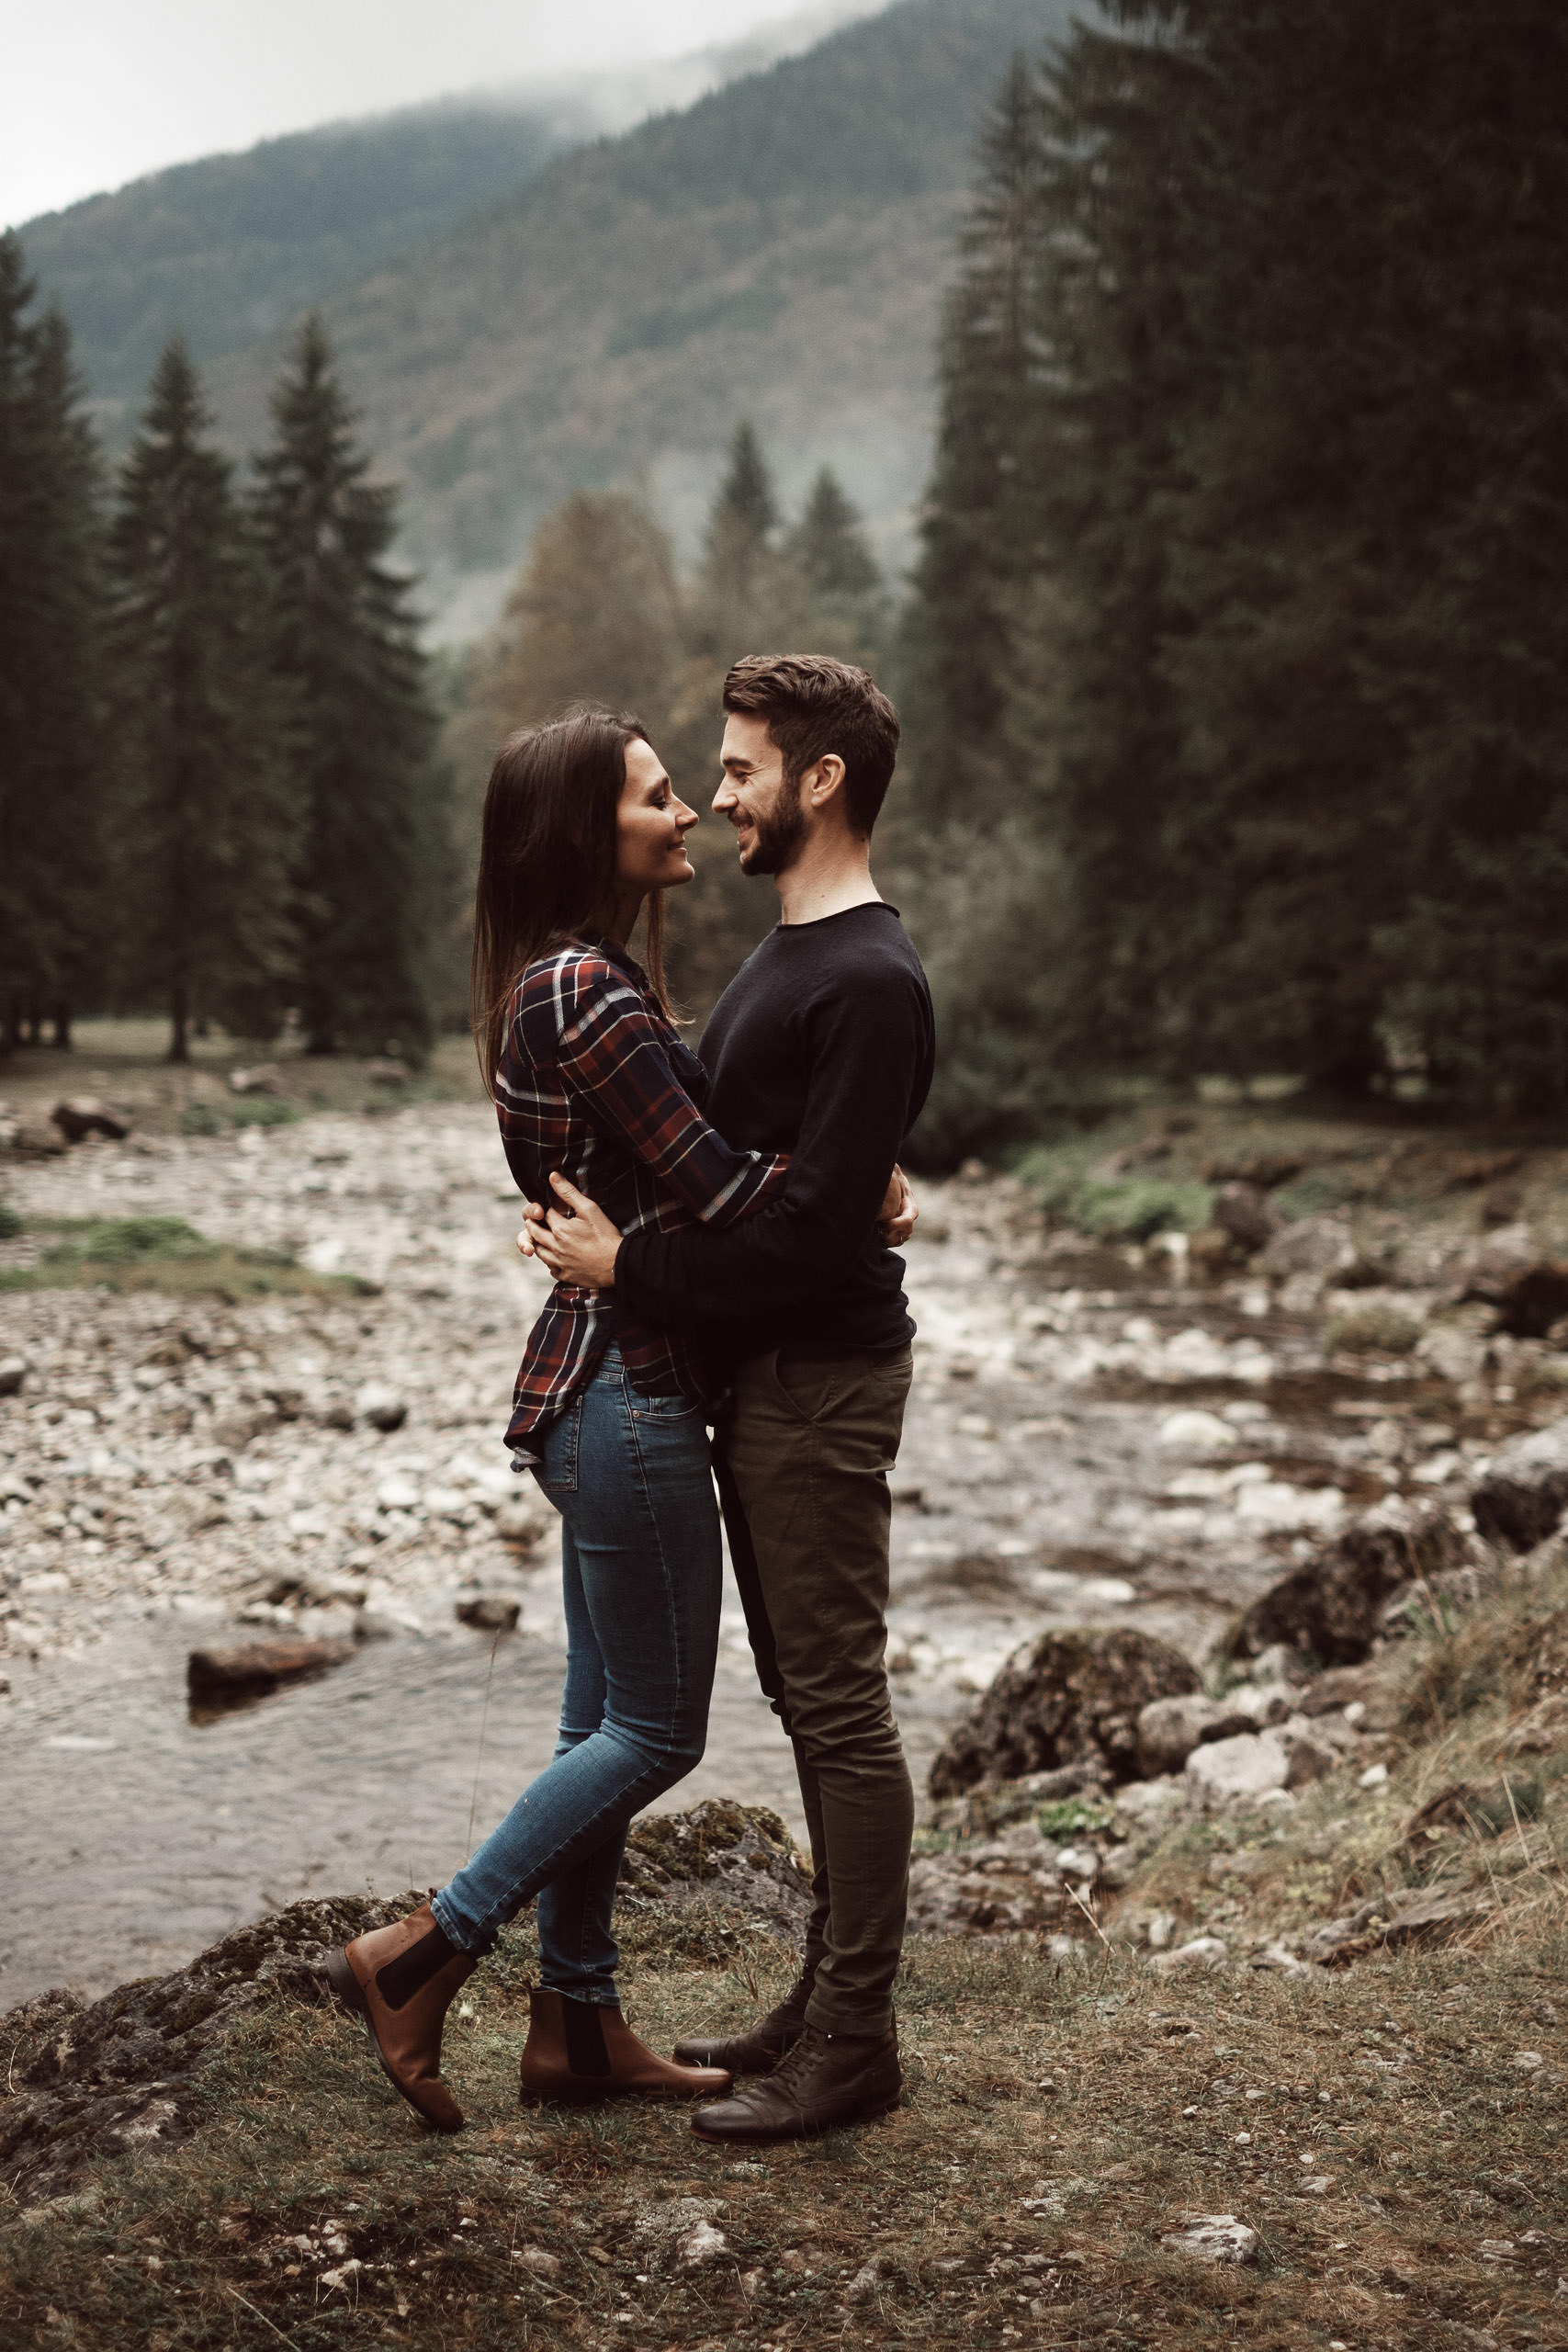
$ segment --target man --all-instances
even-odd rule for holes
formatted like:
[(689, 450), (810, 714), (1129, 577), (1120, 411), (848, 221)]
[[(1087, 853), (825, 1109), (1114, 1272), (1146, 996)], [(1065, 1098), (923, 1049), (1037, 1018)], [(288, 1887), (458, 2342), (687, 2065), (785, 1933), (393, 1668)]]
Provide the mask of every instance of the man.
[(730, 1546), (761, 1679), (792, 1740), (812, 1849), (814, 1904), (801, 1979), (782, 2005), (737, 2039), (682, 2044), (681, 2058), (757, 2077), (693, 2118), (701, 2137), (732, 2143), (776, 2141), (866, 2119), (897, 2105), (901, 2081), (891, 1996), (904, 1931), (914, 1804), (884, 1668), (892, 1468), (909, 1385), (911, 1326), (901, 1285), (903, 1267), (875, 1232), (890, 1174), (930, 1085), (935, 1035), (930, 995), (913, 944), (870, 876), (869, 839), (894, 769), (899, 726), (892, 706), (865, 673), (823, 656), (753, 657), (737, 662), (724, 686), (723, 782), (712, 805), (734, 827), (742, 871), (774, 878), (781, 919), (719, 999), (702, 1042), (710, 1080), (705, 1113), (730, 1145), (792, 1155), (779, 1198), (728, 1232), (619, 1233), (581, 1194), (559, 1185), (573, 1216), (552, 1211), (538, 1252), (560, 1279), (618, 1291), (639, 1321), (702, 1327), (732, 1378), (717, 1432), (716, 1464)]

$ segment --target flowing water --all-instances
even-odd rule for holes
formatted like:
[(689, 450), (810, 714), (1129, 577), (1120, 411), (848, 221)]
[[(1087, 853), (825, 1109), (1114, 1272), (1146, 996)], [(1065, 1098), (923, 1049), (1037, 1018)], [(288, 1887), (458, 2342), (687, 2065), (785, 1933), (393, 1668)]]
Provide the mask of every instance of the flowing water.
[[(35, 1213), (183, 1215), (212, 1236), (285, 1243), (318, 1269), (357, 1271), (382, 1287), (365, 1301), (273, 1299), (243, 1307), (85, 1293), (11, 1294), (0, 1301), (0, 1356), (18, 1348), (31, 1367), (20, 1396), (0, 1403), (0, 1501), (5, 1510), (0, 1859), (13, 1897), (0, 1938), (0, 2005), (67, 1980), (94, 1989), (180, 1963), (231, 1926), (295, 1896), (368, 1884), (384, 1893), (445, 1877), (549, 1755), (562, 1662), (552, 1539), (502, 1541), (517, 1494), (497, 1442), (515, 1358), (539, 1288), (509, 1247), (516, 1216), (485, 1113), (424, 1105), (371, 1124), (327, 1117), (241, 1137), (91, 1150), (23, 1174), (14, 1193)], [(895, 1508), (891, 1662), (897, 1703), (919, 1782), (942, 1736), (1020, 1641), (1051, 1625), (1130, 1622), (1200, 1655), (1230, 1616), (1358, 1508), (1393, 1490), (1434, 1492), (1478, 1450), (1442, 1419), (1454, 1393), (1419, 1362), (1348, 1376), (1322, 1363), (1316, 1308), (1244, 1279), (1210, 1290), (1185, 1285), (1168, 1257), (1046, 1242), (1037, 1213), (1015, 1186), (981, 1182), (925, 1188), (923, 1227), (908, 1258), (920, 1339)], [(334, 1578), (382, 1632), (335, 1672), (203, 1724), (190, 1718), (184, 1673), (188, 1649), (285, 1623), (337, 1631)], [(666, 1805), (719, 1793), (772, 1804), (801, 1828), (787, 1746), (754, 1684), (732, 1595), (706, 1758)], [(521, 1601), (522, 1631), (495, 1642), (453, 1623), (454, 1596), (483, 1587)], [(396, 1386), (407, 1419), (383, 1432), (355, 1404), (366, 1380)], [(325, 1600), (301, 1609), (290, 1578)]]

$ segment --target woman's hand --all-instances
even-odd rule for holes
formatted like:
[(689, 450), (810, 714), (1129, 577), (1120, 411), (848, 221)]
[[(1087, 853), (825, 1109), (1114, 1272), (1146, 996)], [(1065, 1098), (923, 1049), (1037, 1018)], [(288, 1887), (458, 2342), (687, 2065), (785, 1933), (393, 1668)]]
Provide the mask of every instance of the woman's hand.
[(622, 1236), (604, 1212), (558, 1173), (551, 1173), (551, 1186), (571, 1215), (553, 1206), (540, 1225), (524, 1227), (532, 1235), (533, 1250), (558, 1283), (601, 1292), (614, 1288), (615, 1268)]
[(537, 1254), (536, 1246), (539, 1228), (543, 1224), (546, 1213), (542, 1204), (525, 1199), (521, 1211), (524, 1222), (515, 1238), (515, 1245), (520, 1254), (529, 1260)]
[(899, 1247), (908, 1239), (919, 1214), (912, 1191), (901, 1168), (895, 1165), (879, 1216), (877, 1228), (879, 1236), (887, 1246)]

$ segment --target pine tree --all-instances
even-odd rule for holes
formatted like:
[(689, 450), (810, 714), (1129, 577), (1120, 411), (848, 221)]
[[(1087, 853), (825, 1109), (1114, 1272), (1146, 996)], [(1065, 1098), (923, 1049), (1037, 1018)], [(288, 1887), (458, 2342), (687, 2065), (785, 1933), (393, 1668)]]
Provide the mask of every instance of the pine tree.
[(953, 818), (971, 826), (994, 807), (1015, 654), (1020, 592), (1039, 564), (1038, 388), (1043, 358), (1038, 313), (1046, 222), (1042, 205), (1043, 130), (1038, 74), (1021, 51), (1015, 56), (979, 134), (976, 185), (961, 234), (959, 276), (948, 299), (939, 354), (941, 397), (935, 462), (921, 527), (922, 550), (903, 626), (897, 674), (907, 722), (913, 815), (928, 835)]
[(720, 487), (712, 519), (713, 526), (732, 526), (752, 547), (762, 548), (778, 526), (780, 518), (771, 472), (751, 421), (740, 421), (730, 446), (728, 469)]
[(860, 514), (845, 493), (832, 468), (824, 466), (816, 477), (805, 510), (787, 538), (785, 551), (802, 574), (811, 605), (813, 638), (825, 630), (840, 635), (860, 650), (844, 654), (870, 666), (877, 660), (886, 633), (887, 599), (882, 571), (866, 537)]
[(165, 349), (152, 379), (146, 413), (123, 466), (111, 536), (115, 779), (110, 818), (122, 991), (135, 1001), (163, 1001), (172, 1016), (171, 1060), (186, 1060), (192, 1022), (216, 1016), (245, 1035), (267, 1035), (276, 1024), (293, 970), (290, 866), (297, 829), (287, 701), (269, 672), (262, 593), (244, 515), (233, 494), (230, 464), (206, 437), (211, 420), (184, 344), (176, 336)]
[(319, 319), (303, 323), (272, 401), (275, 440), (256, 462), (255, 525), (269, 586), (271, 666), (294, 701), (304, 814), (297, 870), (300, 1009), (310, 1051), (329, 1052), (344, 1046), (422, 1051), (430, 1035), (428, 988), (432, 933), (450, 916), (453, 876), (446, 773), (437, 757), (437, 724), (409, 597), (411, 582), (385, 561), (396, 531), (396, 491), (371, 482)]
[(64, 322), (54, 310), (32, 322), (26, 316), (33, 297), (18, 241), (0, 237), (0, 992), (6, 1045), (14, 1046), (24, 1028), (36, 1040), (44, 1013), (52, 1019), (56, 1046), (69, 1044), (71, 1008), (96, 996), (104, 986), (98, 853), (100, 763), (96, 687), (101, 599), (97, 462)]

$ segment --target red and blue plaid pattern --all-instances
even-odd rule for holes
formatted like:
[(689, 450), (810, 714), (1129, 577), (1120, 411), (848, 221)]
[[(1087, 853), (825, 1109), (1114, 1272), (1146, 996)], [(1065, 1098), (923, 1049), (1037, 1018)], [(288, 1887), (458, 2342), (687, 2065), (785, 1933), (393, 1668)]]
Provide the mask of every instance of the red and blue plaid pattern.
[[(781, 1188), (789, 1160), (731, 1148), (701, 1115), (707, 1074), (654, 1001), (640, 967), (609, 942), (570, 946), (530, 965), (515, 990), (496, 1087), (498, 1117), (510, 1168), (525, 1197), (552, 1204), (549, 1173), (558, 1171), (598, 1204), (624, 1234), (646, 1227), (671, 1232), (699, 1223), (725, 1227), (756, 1211)], [(514, 1447), (555, 1417), (588, 1380), (611, 1340), (617, 1341), (634, 1386), (703, 1396), (704, 1368), (690, 1340), (630, 1320), (612, 1295), (558, 1283), (531, 1333), (517, 1380), (507, 1442)]]

